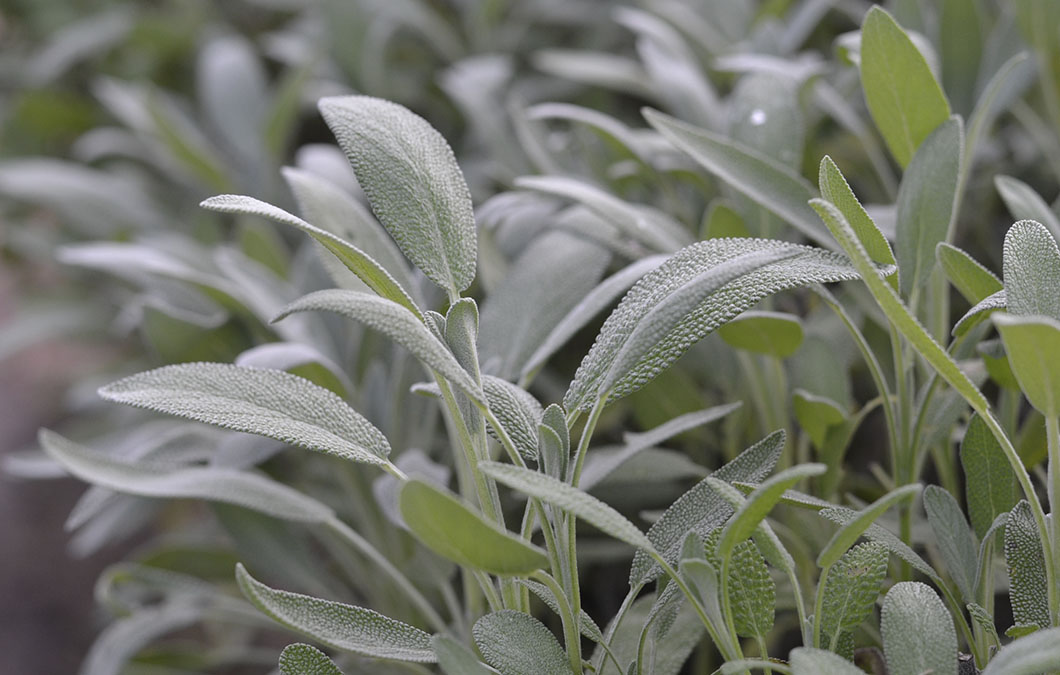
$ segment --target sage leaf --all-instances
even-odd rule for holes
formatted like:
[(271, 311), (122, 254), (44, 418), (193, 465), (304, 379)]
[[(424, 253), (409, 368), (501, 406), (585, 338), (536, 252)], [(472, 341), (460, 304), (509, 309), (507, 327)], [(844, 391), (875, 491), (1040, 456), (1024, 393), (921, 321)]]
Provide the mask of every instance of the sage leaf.
[[(890, 531), (874, 522), (861, 534), (866, 538), (884, 545), (889, 551), (904, 561), (931, 580), (935, 584), (941, 586), (942, 580), (932, 567), (911, 548)], [(861, 512), (844, 507), (826, 506), (819, 509), (819, 515), (843, 526), (847, 525), (859, 518)], [(814, 503), (819, 500), (800, 498), (798, 505), (804, 505), (810, 508), (815, 508), (822, 505)]]
[(789, 657), (792, 675), (862, 675), (864, 671), (840, 656), (829, 651), (808, 647), (800, 647), (792, 650)]
[(107, 626), (96, 638), (84, 659), (79, 671), (83, 675), (116, 675), (127, 669), (128, 663), (142, 650), (161, 636), (190, 627), (203, 620), (208, 608), (202, 606), (201, 602), (177, 600), (154, 607), (139, 609)]
[(881, 611), (881, 628), (888, 671), (897, 675), (929, 673), (936, 675), (958, 675), (957, 638), (952, 619), (944, 604), (932, 588), (919, 582), (899, 582), (890, 589), (884, 599)]
[[(649, 529), (648, 539), (669, 563), (676, 562), (682, 545), (689, 531), (705, 537), (726, 522), (733, 512), (726, 499), (715, 491), (709, 482), (704, 479), (676, 500)], [(783, 431), (777, 431), (745, 450), (738, 456), (712, 474), (714, 478), (730, 482), (758, 482), (772, 470), (779, 458), (787, 437)], [(634, 557), (630, 573), (630, 587), (637, 588), (655, 578), (662, 570), (649, 556), (638, 551)]]
[(369, 657), (423, 663), (436, 662), (430, 635), (412, 626), (379, 614), (373, 610), (271, 588), (253, 578), (241, 563), (236, 566), (236, 580), (245, 597), (261, 611), (278, 623), (330, 647)]
[(44, 451), (75, 476), (93, 484), (127, 494), (159, 498), (193, 498), (239, 505), (277, 518), (305, 522), (323, 522), (335, 516), (329, 507), (290, 487), (257, 474), (217, 467), (174, 468), (170, 463), (125, 461), (95, 452), (46, 429), (39, 432), (39, 441)]
[(806, 432), (816, 447), (820, 449), (824, 446), (829, 429), (843, 422), (846, 418), (846, 413), (840, 405), (831, 399), (823, 396), (818, 396), (802, 389), (793, 390), (792, 407), (794, 414), (800, 425)]
[(226, 364), (194, 363), (167, 366), (131, 376), (102, 387), (98, 393), (105, 399), (165, 413), (238, 431), (256, 434), (308, 449), (354, 461), (388, 467), (390, 446), (383, 434), (335, 394), (300, 377), (281, 371), (253, 369)]
[(469, 286), (476, 273), (477, 237), (470, 193), (451, 149), (442, 136), (422, 118), (398, 104), (367, 96), (346, 96), (321, 98), (319, 109), (351, 163), (373, 211), (407, 257), (433, 281), (454, 296)]
[(861, 31), (860, 73), (866, 100), (871, 115), (893, 156), (903, 168), (908, 166), (925, 138), (950, 116), (950, 107), (923, 54), (890, 14), (877, 5), (866, 14)]
[(822, 550), (817, 559), (817, 565), (823, 568), (832, 566), (881, 515), (892, 506), (915, 497), (920, 491), (922, 486), (918, 484), (911, 484), (894, 489), (859, 511), (856, 516), (840, 528)]
[(1019, 316), (1012, 314), (1001, 313), (992, 315), (993, 321), (1003, 340), (1009, 364), (1022, 390), (1031, 404), (1046, 416), (1053, 417), (1060, 415), (1060, 358), (1060, 321), (1044, 316)]
[(650, 553), (655, 551), (650, 540), (631, 522), (611, 507), (592, 496), (548, 475), (523, 468), (496, 462), (482, 462), (480, 466), (481, 471), (502, 484), (553, 505), (583, 519), (614, 538)]
[(943, 122), (923, 140), (904, 173), (897, 198), (896, 228), (896, 250), (899, 267), (899, 281), (902, 294), (908, 297), (912, 290), (924, 284), (935, 264), (935, 249), (938, 243), (948, 239), (956, 203), (963, 149), (963, 125), (957, 116)]
[(642, 112), (646, 120), (668, 140), (714, 174), (745, 196), (793, 226), (808, 238), (826, 247), (832, 247), (832, 242), (808, 208), (806, 203), (816, 195), (810, 183), (790, 168), (752, 150), (745, 148), (722, 136), (686, 123), (653, 110), (646, 109)]
[[(542, 583), (530, 580), (519, 580), (520, 584), (525, 586), (557, 615), (560, 615), (560, 606), (554, 593), (549, 587)], [(581, 610), (579, 616), (579, 631), (585, 637), (598, 643), (602, 643), (604, 639), (602, 632), (599, 627), (585, 611)]]
[(825, 585), (823, 593), (824, 600), (821, 621), (822, 634), (831, 636), (834, 641), (840, 633), (854, 631), (860, 624), (871, 616), (887, 571), (888, 551), (881, 543), (869, 541), (849, 549), (829, 570), (826, 579), (822, 580)]
[(1022, 499), (1009, 513), (1004, 532), (1004, 551), (1010, 579), (1009, 592), (1014, 621), (1017, 626), (1024, 625), (1050, 626), (1050, 620), (1044, 554), (1040, 536), (1028, 503)]
[[(485, 374), (482, 378), (482, 386), (489, 407), (524, 459), (536, 461), (538, 455), (537, 440), (537, 429), (544, 412), (540, 403), (530, 393), (518, 386), (500, 378)], [(487, 429), (496, 437), (496, 433), (491, 427)]]
[(966, 602), (975, 602), (975, 582), (978, 566), (977, 544), (959, 504), (949, 492), (938, 486), (931, 485), (926, 488), (923, 495), (923, 500), (929, 524), (934, 534), (934, 539), (946, 568), (959, 590), (962, 598)]
[(697, 341), (767, 296), (796, 286), (857, 278), (856, 273), (843, 256), (820, 249), (764, 239), (711, 239), (684, 248), (635, 284), (605, 322), (592, 348), (583, 360), (564, 398), (566, 410), (589, 409), (599, 397), (611, 402), (638, 389), (667, 367)]
[(977, 325), (992, 315), (995, 311), (1007, 309), (1007, 302), (1006, 291), (1002, 289), (988, 296), (969, 309), (954, 326), (951, 332), (953, 336), (960, 337), (966, 334)]
[(858, 200), (841, 172), (832, 159), (826, 155), (821, 161), (819, 169), (819, 185), (822, 197), (837, 207), (843, 214), (865, 248), (870, 258), (876, 263), (889, 265), (895, 263), (895, 258), (889, 242)]
[(525, 576), (548, 565), (548, 558), (543, 550), (519, 537), (504, 530), (486, 520), (446, 490), (413, 477), (402, 485), (399, 496), (400, 511), (404, 521), (421, 542), (440, 555), (461, 565), (486, 571), (499, 576)]
[(750, 310), (719, 327), (718, 332), (724, 341), (732, 347), (779, 358), (787, 358), (797, 351), (803, 340), (802, 322), (796, 316), (779, 312)]
[(502, 610), (485, 615), (474, 624), (472, 632), (475, 643), (485, 660), (503, 675), (571, 675), (572, 671), (565, 653), (552, 633), (539, 621), (528, 614), (513, 610)]
[(1000, 446), (980, 416), (976, 414), (971, 419), (960, 445), (960, 460), (964, 471), (968, 512), (974, 530), (979, 539), (983, 539), (997, 516), (1009, 512), (1017, 502), (1017, 487), (1014, 474)]
[(1005, 291), (1009, 311), (1016, 315), (1035, 315), (1049, 317), (1060, 322), (1060, 250), (1056, 240), (1040, 223), (1025, 220), (1015, 223), (1006, 233), (1003, 251), (1003, 275)]
[[(729, 567), (728, 584), (734, 626), (741, 637), (765, 637), (773, 627), (775, 616), (776, 585), (771, 576), (764, 557), (752, 540), (744, 539), (730, 550), (731, 560)], [(721, 567), (720, 553), (716, 547), (722, 535), (722, 530), (714, 530), (706, 543), (708, 560), (717, 570)]]
[(993, 657), (982, 672), (982, 675), (1039, 675), (1040, 673), (1054, 671), (1060, 667), (1060, 628), (1049, 628), (1018, 639), (1002, 647)]
[(307, 644), (299, 643), (287, 646), (282, 652), (279, 659), (279, 667), (280, 675), (342, 675), (342, 672), (327, 655)]
[(486, 402), (481, 388), (460, 364), (449, 349), (411, 311), (397, 303), (371, 294), (334, 289), (328, 289), (308, 294), (288, 305), (273, 321), (278, 321), (295, 312), (310, 311), (331, 311), (360, 322), (383, 333), (407, 349), (424, 363), (460, 389), (474, 401), (484, 406)]
[(966, 300), (974, 305), (991, 295), (1003, 289), (1001, 281), (989, 270), (964, 251), (946, 242), (939, 242), (935, 251), (936, 259), (950, 282)]
[(494, 671), (479, 661), (477, 657), (468, 647), (454, 639), (445, 635), (437, 634), (432, 637), (432, 644), (440, 666), (443, 673), (447, 675), (491, 675)]
[(994, 179), (995, 187), (1012, 216), (1018, 220), (1032, 220), (1043, 224), (1056, 241), (1060, 241), (1060, 219), (1050, 206), (1034, 189), (1022, 181), (1012, 177), (997, 174)]

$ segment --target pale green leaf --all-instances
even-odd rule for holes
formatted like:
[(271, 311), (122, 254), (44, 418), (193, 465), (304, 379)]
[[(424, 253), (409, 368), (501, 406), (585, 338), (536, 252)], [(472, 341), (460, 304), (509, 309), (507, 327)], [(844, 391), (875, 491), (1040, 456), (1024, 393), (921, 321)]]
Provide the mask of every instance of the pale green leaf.
[(752, 310), (743, 313), (719, 328), (718, 333), (726, 343), (736, 348), (780, 358), (787, 358), (796, 352), (803, 340), (803, 325), (797, 316), (778, 312)]
[(941, 5), (940, 25), (947, 27), (939, 33), (942, 81), (957, 111), (966, 116), (971, 111), (986, 37), (986, 16), (979, 0), (944, 0)]
[(287, 646), (280, 655), (279, 662), (280, 675), (342, 675), (342, 671), (323, 653), (310, 645), (300, 643)]
[(939, 242), (935, 251), (936, 258), (950, 282), (966, 300), (974, 305), (991, 295), (1003, 289), (1001, 281), (989, 270), (964, 251), (946, 242)]
[[(560, 615), (560, 607), (556, 597), (551, 588), (542, 583), (530, 580), (519, 580), (520, 584), (525, 586), (557, 615)], [(603, 634), (599, 627), (585, 611), (581, 610), (579, 614), (579, 631), (585, 637), (598, 643), (603, 642)]]
[(592, 496), (550, 476), (527, 469), (495, 462), (484, 462), (479, 465), (482, 472), (503, 484), (569, 512), (593, 525), (608, 535), (650, 553), (655, 550), (648, 538), (631, 522), (611, 507)]
[(1049, 628), (1018, 639), (1001, 648), (982, 672), (982, 675), (1038, 675), (1060, 669), (1060, 628)]
[(1017, 501), (1017, 487), (1014, 474), (1000, 446), (979, 415), (973, 415), (960, 445), (960, 458), (965, 478), (965, 493), (971, 522), (977, 536), (983, 538), (997, 516), (1010, 511)]
[(1002, 338), (1011, 368), (1022, 390), (1031, 404), (1046, 416), (1053, 417), (1060, 415), (1060, 322), (1048, 316), (1018, 316), (1014, 314), (999, 313), (993, 315), (993, 320)]
[(290, 304), (276, 317), (277, 321), (292, 313), (306, 311), (331, 311), (360, 322), (383, 333), (409, 350), (427, 366), (438, 373), (478, 403), (485, 405), (485, 398), (479, 386), (465, 369), (461, 366), (448, 348), (408, 309), (387, 299), (360, 292), (331, 289), (308, 294)]
[(910, 484), (895, 489), (881, 497), (858, 512), (857, 516), (842, 526), (822, 550), (817, 559), (818, 566), (825, 568), (835, 564), (839, 559), (878, 518), (891, 507), (901, 502), (914, 498), (920, 491), (922, 486), (918, 484)]
[(730, 599), (730, 605), (737, 634), (743, 637), (766, 636), (773, 628), (775, 616), (776, 586), (761, 552), (752, 540), (746, 539), (739, 543), (732, 549), (728, 580)]
[(765, 156), (773, 158), (780, 164), (797, 169), (801, 164), (806, 130), (798, 94), (798, 82), (793, 78), (770, 72), (750, 72), (739, 79), (728, 100), (729, 108), (729, 133), (733, 141)]
[(1005, 528), (1005, 540), (1004, 551), (1010, 579), (1009, 592), (1015, 625), (1027, 625), (1050, 626), (1050, 620), (1044, 555), (1041, 538), (1027, 502), (1021, 500), (1009, 513)]
[(468, 647), (452, 638), (441, 634), (432, 636), (432, 644), (442, 671), (447, 675), (491, 675), (494, 671), (479, 661), (477, 657)]
[(953, 117), (940, 124), (920, 145), (904, 173), (897, 198), (896, 229), (896, 252), (899, 265), (899, 280), (902, 293), (906, 296), (924, 284), (935, 264), (935, 249), (938, 243), (948, 239), (955, 207), (963, 149), (963, 125), (959, 117)]
[(322, 115), (349, 159), (375, 213), (406, 255), (433, 281), (453, 295), (469, 286), (476, 273), (477, 235), (469, 190), (451, 149), (442, 136), (423, 119), (398, 104), (366, 96), (326, 97), (318, 103)]
[(399, 496), (400, 512), (405, 523), (422, 542), (438, 554), (461, 565), (486, 571), (501, 576), (525, 576), (548, 565), (548, 558), (543, 550), (523, 539), (502, 529), (485, 519), (447, 491), (414, 477), (402, 485)]
[(997, 174), (994, 178), (994, 185), (1011, 215), (1017, 220), (1032, 220), (1043, 224), (1054, 238), (1060, 242), (1060, 218), (1045, 200), (1031, 187), (1022, 181), (1012, 177)]
[(873, 261), (880, 264), (895, 264), (895, 258), (889, 242), (858, 200), (841, 172), (832, 159), (826, 155), (821, 161), (819, 169), (819, 186), (823, 198), (837, 207), (843, 214)]
[[(491, 375), (483, 375), (482, 380), (483, 390), (490, 409), (502, 426), (524, 459), (535, 461), (538, 455), (537, 440), (537, 429), (544, 411), (540, 403), (527, 391), (516, 385)], [(492, 427), (488, 427), (491, 434), (496, 434)]]
[(819, 448), (823, 447), (830, 428), (843, 422), (846, 418), (846, 413), (842, 407), (830, 398), (815, 395), (802, 389), (794, 389), (792, 400), (792, 406), (796, 419), (809, 436), (814, 445)]
[(924, 56), (906, 33), (885, 10), (875, 5), (866, 15), (862, 28), (860, 63), (862, 84), (871, 115), (894, 157), (903, 168), (908, 166), (924, 139), (950, 116), (950, 107)]
[(194, 363), (167, 366), (131, 376), (102, 387), (98, 392), (105, 399), (165, 413), (234, 430), (261, 435), (297, 446), (359, 462), (388, 466), (389, 444), (383, 434), (335, 394), (300, 377), (281, 371), (252, 369), (227, 364)]
[(528, 614), (513, 610), (503, 610), (482, 616), (473, 626), (472, 633), (477, 647), (488, 663), (493, 666), (503, 675), (571, 675), (572, 671), (565, 653), (552, 633), (539, 621)]
[(242, 592), (252, 604), (275, 621), (290, 629), (330, 647), (370, 657), (432, 664), (436, 659), (431, 643), (431, 636), (421, 630), (368, 609), (271, 588), (255, 580), (240, 563), (236, 569), (236, 579)]
[(957, 638), (952, 618), (945, 606), (933, 589), (919, 582), (899, 582), (887, 592), (881, 610), (881, 629), (883, 636), (884, 652), (889, 672), (895, 675), (919, 675), (926, 672), (935, 675), (958, 675)]
[(965, 602), (975, 601), (975, 581), (978, 565), (977, 544), (959, 504), (949, 492), (938, 486), (930, 485), (924, 491), (923, 500), (929, 524), (934, 534), (934, 539), (946, 568), (961, 594)]
[(72, 474), (87, 482), (116, 491), (145, 497), (164, 498), (201, 499), (238, 505), (278, 518), (304, 522), (324, 522), (335, 515), (329, 507), (287, 486), (258, 474), (218, 467), (195, 466), (186, 468), (175, 467), (170, 463), (125, 460), (98, 453), (43, 428), (39, 434), (39, 442), (46, 452)]
[(977, 325), (988, 318), (997, 310), (1003, 310), (1007, 308), (1007, 302), (1006, 291), (1002, 289), (984, 298), (967, 311), (954, 326), (951, 332), (954, 337), (962, 337)]
[(792, 675), (863, 675), (864, 671), (845, 659), (829, 651), (808, 647), (800, 647), (793, 650), (790, 655), (790, 661)]
[[(929, 564), (906, 544), (890, 531), (874, 522), (862, 533), (865, 538), (883, 545), (892, 553), (926, 576), (936, 584), (941, 586), (942, 580)], [(826, 507), (819, 509), (819, 515), (840, 525), (845, 526), (858, 519), (861, 512), (844, 507)], [(801, 497), (797, 505), (802, 505), (811, 508), (817, 508), (821, 507), (814, 498)]]
[(199, 602), (177, 601), (140, 609), (110, 624), (98, 635), (84, 658), (79, 671), (80, 675), (118, 675), (123, 672), (131, 659), (161, 636), (188, 628), (201, 621), (207, 609)]
[(1035, 315), (1049, 317), (1060, 322), (1060, 249), (1057, 242), (1044, 226), (1034, 221), (1025, 220), (1015, 223), (1008, 231), (1005, 238), (1003, 256), (1003, 278), (1009, 312), (1016, 315)]
[(821, 621), (822, 635), (837, 636), (841, 633), (853, 631), (871, 616), (887, 572), (888, 553), (886, 548), (878, 542), (865, 542), (854, 547), (845, 553), (828, 572), (823, 593), (824, 600)]

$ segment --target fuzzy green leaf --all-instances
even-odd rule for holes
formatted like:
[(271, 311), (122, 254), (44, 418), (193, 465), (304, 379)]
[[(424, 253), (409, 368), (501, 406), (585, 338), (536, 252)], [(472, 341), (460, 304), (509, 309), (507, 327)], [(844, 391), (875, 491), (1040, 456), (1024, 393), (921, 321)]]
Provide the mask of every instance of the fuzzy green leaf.
[(479, 404), (485, 405), (485, 397), (480, 387), (460, 364), (449, 349), (408, 309), (387, 299), (360, 292), (330, 289), (308, 294), (288, 305), (274, 320), (278, 321), (295, 312), (310, 311), (331, 311), (360, 322), (383, 333), (410, 351), (428, 367), (441, 375)]
[(894, 157), (903, 168), (908, 166), (925, 138), (950, 116), (950, 108), (944, 94), (923, 55), (907, 34), (885, 10), (875, 5), (866, 15), (861, 32), (860, 68), (862, 84), (870, 113)]
[(997, 310), (1003, 310), (1007, 308), (1006, 291), (1002, 289), (984, 298), (967, 311), (954, 326), (951, 332), (954, 337), (961, 337), (968, 333), (971, 329), (989, 317)]
[(288, 645), (280, 655), (279, 662), (280, 675), (342, 675), (342, 672), (327, 655), (314, 647), (301, 643)]
[(896, 251), (899, 264), (899, 281), (902, 294), (907, 298), (914, 288), (920, 288), (929, 276), (935, 264), (935, 247), (948, 238), (955, 207), (963, 149), (963, 126), (958, 116), (943, 122), (923, 141), (904, 173), (897, 200), (896, 227)]
[[(537, 440), (537, 428), (544, 412), (542, 406), (529, 392), (505, 380), (489, 375), (483, 375), (482, 380), (483, 390), (490, 409), (497, 418), (521, 455), (528, 460), (536, 460), (538, 455)], [(488, 431), (495, 434), (491, 426)]]
[(922, 486), (918, 484), (909, 484), (893, 490), (857, 512), (857, 516), (842, 526), (822, 550), (817, 559), (817, 565), (823, 568), (833, 565), (881, 515), (891, 507), (903, 501), (914, 498), (920, 491)]
[(819, 249), (765, 239), (715, 239), (696, 243), (681, 250), (634, 285), (605, 322), (591, 350), (583, 360), (563, 402), (568, 410), (589, 409), (600, 396), (612, 401), (640, 388), (668, 366), (701, 338), (769, 295), (798, 286), (856, 278), (856, 273), (841, 255)]
[(819, 169), (819, 185), (822, 197), (837, 207), (843, 214), (865, 248), (870, 258), (876, 263), (889, 265), (895, 263), (895, 258), (889, 242), (858, 200), (840, 170), (831, 158), (826, 155), (821, 161)]
[(1045, 316), (1060, 322), (1060, 250), (1056, 241), (1041, 223), (1026, 220), (1015, 223), (1006, 234), (1003, 252), (1003, 276), (1008, 308), (1012, 314)]
[(882, 583), (887, 571), (888, 550), (879, 542), (866, 542), (856, 546), (845, 553), (829, 571), (825, 583), (821, 628), (823, 634), (833, 636), (854, 630), (872, 614)]
[(167, 366), (130, 376), (100, 388), (99, 393), (105, 399), (169, 414), (234, 430), (263, 436), (301, 447), (350, 460), (388, 467), (389, 444), (381, 432), (333, 393), (302, 378), (285, 372), (247, 368), (227, 364), (192, 363)]
[(502, 529), (487, 521), (449, 492), (424, 481), (414, 478), (402, 484), (399, 496), (399, 505), (402, 518), (415, 535), (427, 546), (440, 555), (461, 565), (486, 571), (501, 576), (525, 576), (548, 565), (548, 558), (543, 550), (521, 538)]
[(961, 594), (965, 602), (975, 601), (975, 582), (978, 564), (977, 544), (969, 526), (957, 501), (949, 492), (938, 486), (931, 485), (924, 490), (923, 500), (928, 520), (934, 535), (934, 539), (946, 568)]
[[(882, 544), (892, 553), (904, 561), (938, 585), (942, 585), (942, 580), (929, 564), (906, 544), (889, 530), (875, 523), (863, 531), (863, 536), (868, 539)], [(819, 511), (819, 515), (842, 526), (846, 526), (860, 517), (861, 512), (844, 507), (831, 507), (824, 505)], [(820, 506), (814, 498), (806, 496), (802, 496), (797, 504), (811, 508), (816, 508)]]
[(787, 358), (797, 351), (803, 340), (803, 330), (801, 322), (797, 316), (778, 312), (750, 310), (744, 313), (718, 328), (718, 333), (726, 343), (736, 348), (780, 358)]
[(1009, 364), (1022, 390), (1031, 404), (1046, 416), (1053, 417), (1060, 415), (1060, 347), (1060, 321), (1044, 316), (1020, 316), (1004, 313), (996, 313), (992, 317), (1004, 343)]
[[(547, 585), (531, 580), (519, 580), (520, 584), (525, 586), (557, 615), (560, 615), (560, 606), (554, 593)], [(579, 631), (585, 637), (598, 643), (602, 643), (604, 639), (602, 632), (599, 627), (585, 611), (581, 610), (579, 614)]]
[(346, 96), (322, 98), (318, 105), (322, 115), (348, 157), (373, 210), (406, 255), (434, 282), (454, 295), (468, 287), (476, 273), (477, 237), (470, 193), (451, 149), (442, 136), (422, 118), (398, 104), (367, 96)]
[(1001, 648), (990, 661), (986, 668), (982, 671), (982, 675), (1039, 675), (1044, 672), (1053, 672), (1060, 668), (1060, 628), (1043, 629), (1032, 634), (1018, 639)]
[(1009, 513), (1005, 528), (1005, 538), (1004, 553), (1009, 572), (1010, 584), (1009, 592), (1015, 624), (1046, 626), (1050, 625), (1044, 554), (1037, 527), (1026, 501), (1020, 501)]
[(933, 589), (919, 582), (900, 582), (892, 587), (885, 597), (881, 611), (881, 628), (888, 671), (896, 675), (917, 675), (930, 672), (934, 675), (958, 675), (957, 639), (952, 618), (945, 606)]
[(432, 664), (436, 659), (431, 643), (431, 636), (423, 631), (368, 609), (271, 588), (254, 579), (240, 563), (236, 569), (236, 579), (242, 592), (252, 604), (275, 621), (330, 647), (370, 657)]
[(504, 675), (571, 675), (572, 671), (565, 653), (552, 633), (539, 621), (528, 614), (513, 610), (502, 610), (485, 615), (474, 624), (472, 632), (476, 645), (486, 661)]
[(728, 582), (733, 620), (737, 634), (743, 637), (765, 637), (773, 628), (775, 616), (776, 585), (770, 573), (762, 554), (752, 540), (745, 539), (733, 548)]
[(845, 659), (829, 651), (808, 647), (802, 647), (793, 649), (789, 657), (793, 675), (863, 675), (864, 671)]
[(479, 661), (477, 657), (468, 647), (452, 638), (445, 635), (438, 634), (433, 636), (432, 643), (441, 670), (447, 675), (491, 675), (494, 671)]
[(496, 462), (484, 462), (480, 464), (482, 472), (503, 484), (569, 512), (593, 525), (608, 535), (648, 552), (655, 552), (651, 542), (635, 525), (611, 507), (592, 496), (552, 477), (532, 470)]
[(1003, 288), (1001, 281), (989, 270), (964, 251), (946, 242), (939, 242), (935, 251), (936, 258), (950, 282), (966, 300), (974, 305)]

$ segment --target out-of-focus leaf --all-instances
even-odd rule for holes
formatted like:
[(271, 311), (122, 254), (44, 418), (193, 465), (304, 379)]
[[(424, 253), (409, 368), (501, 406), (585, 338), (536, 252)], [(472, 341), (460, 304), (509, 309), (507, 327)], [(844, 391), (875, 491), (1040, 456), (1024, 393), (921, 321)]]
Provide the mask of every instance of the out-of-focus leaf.
[(977, 414), (971, 418), (960, 446), (960, 458), (964, 472), (969, 516), (976, 535), (982, 539), (998, 515), (1009, 512), (1017, 501), (1017, 488), (1014, 474), (1002, 450), (982, 419)]
[(802, 323), (796, 316), (779, 312), (753, 311), (745, 312), (720, 327), (717, 332), (730, 346), (779, 358), (786, 358), (795, 353), (801, 344), (803, 337)]
[(1055, 670), (1060, 667), (1060, 628), (1051, 628), (1037, 631), (1031, 635), (1020, 638), (1001, 648), (990, 661), (982, 672), (982, 675), (1034, 675)]
[(990, 271), (964, 251), (946, 242), (939, 242), (935, 252), (936, 258), (951, 283), (961, 294), (964, 298), (974, 305), (980, 302), (989, 296), (1003, 289), (1001, 281)]
[(997, 174), (994, 179), (995, 186), (1012, 216), (1018, 220), (1032, 220), (1043, 224), (1056, 241), (1060, 241), (1060, 217), (1056, 213), (1034, 189), (1022, 181), (1012, 177)]
[(976, 597), (974, 585), (978, 566), (977, 543), (957, 501), (949, 492), (938, 486), (931, 485), (925, 489), (923, 499), (928, 521), (935, 536), (935, 540), (947, 570), (957, 586), (965, 602), (973, 602)]

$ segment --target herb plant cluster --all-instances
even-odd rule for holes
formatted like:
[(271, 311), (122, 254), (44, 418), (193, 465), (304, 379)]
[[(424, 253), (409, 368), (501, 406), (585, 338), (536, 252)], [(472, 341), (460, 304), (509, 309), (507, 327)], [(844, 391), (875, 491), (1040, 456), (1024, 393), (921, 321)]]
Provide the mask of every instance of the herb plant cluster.
[[(256, 196), (220, 193), (200, 205), (240, 224), (241, 246), (162, 238), (69, 245), (59, 254), (66, 262), (118, 273), (142, 289), (144, 334), (161, 345), (180, 326), (201, 342), (193, 353), (175, 344), (168, 364), (124, 376), (99, 388), (102, 399), (144, 409), (134, 424), (82, 442), (43, 429), (40, 455), (22, 456), (14, 471), (61, 469), (92, 485), (69, 519), (90, 547), (144, 527), (167, 500), (205, 502), (211, 517), (194, 517), (100, 579), (96, 595), (118, 616), (85, 660), (88, 675), (158, 666), (197, 672), (277, 662), (257, 636), (277, 628), (303, 637), (278, 654), (279, 673), (442, 672), (451, 675), (710, 673), (1027, 675), (1060, 671), (1060, 475), (1060, 216), (1028, 183), (996, 172), (1049, 158), (1040, 174), (1054, 182), (1060, 135), (1060, 29), (1060, 6), (1047, 1), (894, 3), (887, 9), (855, 2), (695, 3), (659, 0), (614, 10), (613, 20), (636, 36), (634, 55), (589, 50), (535, 50), (534, 66), (564, 83), (528, 76), (499, 110), (457, 82), (488, 57), (469, 57), (442, 82), (477, 137), (457, 156), (435, 126), (400, 103), (361, 93), (325, 96), (318, 109), (353, 170), (335, 169), (333, 153), (279, 171), (296, 205), (265, 176), (243, 182)], [(598, 92), (651, 104), (635, 114), (543, 99), (544, 94), (590, 101)], [(990, 235), (993, 191), (1008, 209), (1002, 242)], [(195, 646), (158, 638), (199, 625)], [(856, 21), (861, 28), (836, 36), (828, 21)], [(987, 265), (954, 243), (967, 240), (986, 252)], [(829, 62), (810, 46), (822, 43), (837, 53)], [(620, 567), (627, 582), (593, 574)], [(953, 25), (984, 37), (973, 45)]]

